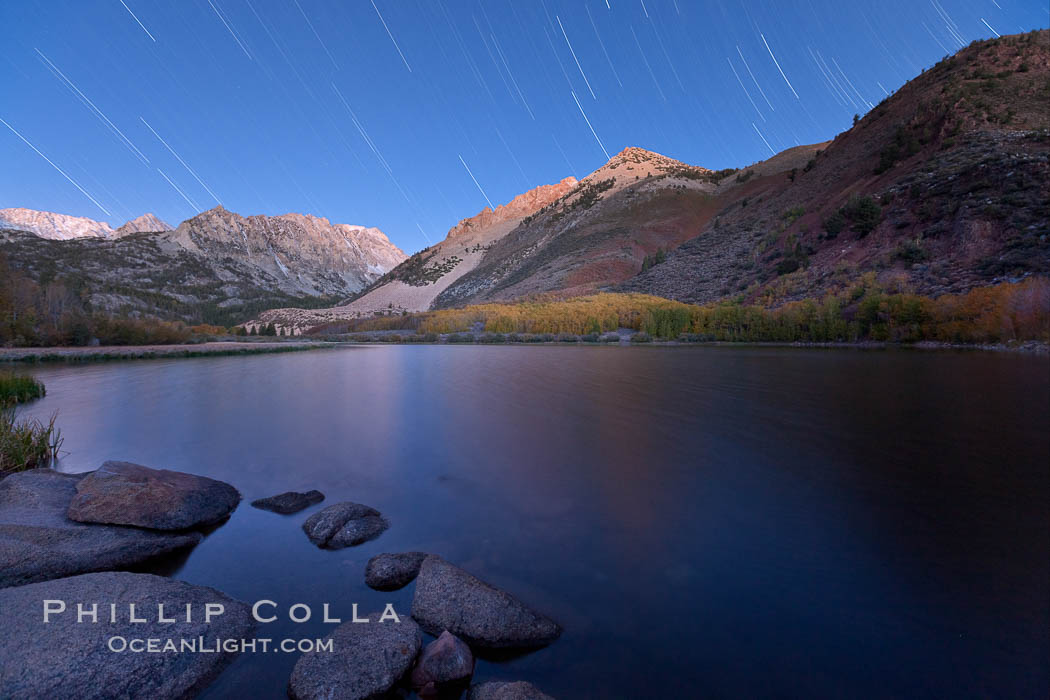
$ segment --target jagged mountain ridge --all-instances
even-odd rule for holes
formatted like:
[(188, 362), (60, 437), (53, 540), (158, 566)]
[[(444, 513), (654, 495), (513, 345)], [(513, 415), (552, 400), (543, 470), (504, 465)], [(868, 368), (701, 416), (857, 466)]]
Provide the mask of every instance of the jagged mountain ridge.
[[(1050, 272), (1050, 112), (1050, 54), (1047, 30), (974, 43), (909, 82), (832, 141), (793, 148), (740, 170), (711, 172), (638, 148), (627, 148), (562, 196), (529, 215), (489, 245), (470, 270), (437, 280), (445, 287), (425, 308), (439, 308), (494, 301), (510, 301), (537, 295), (567, 297), (602, 290), (643, 292), (701, 304), (724, 299), (773, 305), (841, 289), (868, 275), (881, 285), (935, 296)], [(308, 325), (357, 315), (364, 310), (343, 308), (305, 314), (269, 312), (264, 318)], [(401, 310), (395, 302), (380, 314)]]
[[(582, 182), (599, 187), (617, 172), (615, 184), (594, 196), (592, 206), (556, 206), (506, 236), (473, 271), (443, 292), (434, 308), (492, 301), (508, 301), (541, 293), (567, 297), (597, 290), (638, 291), (695, 303), (730, 298), (769, 304), (815, 296), (846, 286), (868, 272), (884, 285), (935, 295), (1050, 272), (1048, 148), (1050, 61), (1046, 30), (973, 44), (912, 80), (832, 142), (790, 149), (732, 174), (684, 170), (656, 155), (629, 148)], [(668, 250), (665, 263), (648, 265), (627, 251), (656, 249)], [(628, 186), (631, 161), (650, 163)], [(681, 176), (695, 178), (693, 188), (681, 188)]]
[(717, 185), (718, 174), (638, 147), (628, 147), (585, 178), (568, 194), (532, 215), (490, 249), (484, 259), (472, 271), (448, 287), (432, 304), (436, 308), (485, 301), (509, 300), (540, 293), (555, 291), (564, 296), (583, 294), (634, 275), (649, 256), (662, 249), (672, 248), (694, 235)]
[(154, 232), (172, 230), (171, 226), (151, 213), (148, 213), (134, 219), (130, 220), (116, 230), (115, 233), (118, 236), (127, 235), (131, 233)]
[(43, 238), (54, 240), (66, 240), (89, 237), (106, 238), (117, 237), (135, 232), (171, 230), (170, 226), (151, 213), (130, 220), (115, 230), (107, 223), (87, 218), (22, 208), (0, 209), (0, 227), (31, 232)]
[(696, 236), (671, 254), (666, 261), (614, 288), (618, 291), (638, 291), (691, 302), (709, 302), (728, 297), (769, 304), (821, 295), (869, 274), (885, 287), (909, 289), (928, 295), (963, 292), (973, 287), (1050, 273), (1050, 110), (1050, 32), (1046, 30), (973, 43), (910, 81), (847, 130), (791, 169), (765, 167), (784, 153), (722, 182), (719, 213)]
[(341, 224), (331, 224), (328, 219), (310, 215), (292, 214), (271, 217), (260, 215), (244, 217), (218, 206), (185, 221), (173, 232), (172, 239), (187, 250), (215, 260), (236, 259), (265, 271), (277, 280), (277, 288), (292, 294), (351, 296), (404, 260), (406, 256), (379, 229)]
[[(546, 252), (564, 248), (549, 280), (538, 283), (545, 290), (551, 285), (584, 290), (595, 288), (595, 280), (622, 280), (634, 274), (646, 256), (659, 248), (685, 240), (695, 217), (691, 212), (679, 213), (628, 240), (628, 230), (619, 223), (600, 222), (616, 231), (610, 235), (591, 235), (590, 229), (575, 230), (579, 212), (587, 211), (605, 199), (620, 197), (630, 200), (657, 190), (668, 190), (679, 196), (701, 199), (716, 188), (717, 173), (633, 146), (617, 154), (606, 164), (580, 181), (569, 177), (554, 185), (539, 186), (492, 210), (488, 208), (454, 226), (443, 241), (417, 253), (348, 304), (328, 309), (273, 309), (256, 321), (273, 321), (300, 329), (342, 319), (435, 308), (463, 288), (472, 288), (475, 278), (492, 274), (490, 270), (542, 248)], [(541, 231), (540, 241), (531, 240), (529, 232)], [(587, 252), (586, 260), (575, 254), (582, 248)], [(561, 222), (553, 231), (547, 229), (551, 222)], [(559, 246), (547, 247), (556, 238)]]
[(51, 239), (0, 224), (0, 255), (40, 284), (57, 281), (76, 290), (92, 309), (113, 313), (136, 313), (194, 322), (234, 324), (267, 307), (290, 305), (328, 305), (351, 296), (405, 259), (404, 255), (379, 229), (331, 223), (325, 218), (296, 214), (244, 217), (218, 207), (187, 220), (174, 230), (139, 232), (132, 228), (152, 228), (161, 222), (150, 214), (127, 223), (119, 235), (84, 235), (66, 239)]
[(521, 223), (523, 219), (555, 201), (571, 194), (580, 184), (572, 176), (555, 184), (539, 186), (493, 209), (486, 207), (478, 214), (460, 221), (448, 233), (444, 240), (415, 254), (374, 282), (361, 294), (348, 303), (329, 309), (276, 309), (265, 316), (281, 319), (283, 325), (301, 328), (335, 319), (350, 318), (397, 311), (417, 311), (429, 308), (437, 296), (452, 283), (472, 270), (496, 242)]

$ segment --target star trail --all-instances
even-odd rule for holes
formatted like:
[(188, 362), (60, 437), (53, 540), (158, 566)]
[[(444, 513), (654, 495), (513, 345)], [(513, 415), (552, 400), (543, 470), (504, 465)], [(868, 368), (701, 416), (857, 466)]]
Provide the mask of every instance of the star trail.
[(49, 3), (5, 2), (0, 7), (2, 33), (0, 159), (0, 207), (24, 207), (103, 219), (116, 226), (149, 210), (174, 224), (217, 202), (242, 214), (312, 213), (339, 222), (378, 226), (409, 253), (441, 237), (457, 220), (537, 186), (589, 173), (626, 146), (638, 146), (708, 168), (741, 167), (798, 144), (828, 140), (919, 72), (972, 41), (1048, 26), (1045, 1), (935, 0), (843, 3), (831, 0), (577, 0), (188, 0), (171, 4), (138, 0), (57, 0)]

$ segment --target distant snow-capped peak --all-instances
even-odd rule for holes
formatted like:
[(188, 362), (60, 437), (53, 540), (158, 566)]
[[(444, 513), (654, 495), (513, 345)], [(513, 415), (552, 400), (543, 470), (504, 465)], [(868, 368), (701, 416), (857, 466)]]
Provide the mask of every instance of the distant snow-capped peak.
[(54, 240), (66, 240), (91, 237), (100, 238), (117, 237), (137, 232), (172, 230), (170, 226), (150, 212), (129, 221), (115, 230), (107, 223), (88, 218), (22, 208), (0, 209), (0, 227), (8, 228), (31, 232), (43, 238)]
[(31, 232), (41, 237), (56, 240), (63, 240), (87, 237), (111, 237), (115, 232), (108, 223), (97, 221), (87, 218), (21, 208), (0, 209), (0, 226)]

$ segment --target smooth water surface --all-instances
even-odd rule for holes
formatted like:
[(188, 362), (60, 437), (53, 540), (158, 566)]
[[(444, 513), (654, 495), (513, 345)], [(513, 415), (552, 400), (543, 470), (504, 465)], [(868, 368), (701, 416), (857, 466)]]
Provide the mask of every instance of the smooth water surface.
[[(353, 601), (365, 612), (390, 602), (407, 611), (412, 589), (380, 594), (363, 585), (364, 563), (380, 551), (432, 551), (514, 594), (564, 625), (564, 636), (546, 649), (514, 658), (480, 661), (474, 679), (529, 680), (556, 697), (1047, 697), (1050, 692), (1050, 365), (1045, 358), (1001, 354), (726, 347), (386, 346), (260, 356), (120, 362), (35, 368), (49, 393), (26, 412), (45, 417), (57, 409), (67, 451), (60, 468), (83, 472), (110, 458), (208, 475), (233, 483), (246, 498), (230, 520), (170, 570), (177, 578), (217, 588), (239, 599), (311, 604), (316, 614), (308, 624), (272, 623), (259, 630), (265, 638), (320, 637), (332, 630), (319, 619), (323, 602), (348, 619)], [(319, 506), (289, 517), (256, 510), (247, 502), (274, 493), (315, 488), (327, 493), (326, 505), (349, 499), (379, 508), (393, 524), (379, 539), (355, 548), (324, 552), (310, 544), (299, 526)], [(284, 697), (295, 654), (242, 655), (208, 690), (207, 696)]]

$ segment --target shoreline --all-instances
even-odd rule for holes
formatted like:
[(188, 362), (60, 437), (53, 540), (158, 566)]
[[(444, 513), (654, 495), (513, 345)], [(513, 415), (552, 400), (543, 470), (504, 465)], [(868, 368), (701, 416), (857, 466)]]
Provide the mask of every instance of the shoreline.
[[(989, 343), (973, 344), (926, 341), (908, 343), (885, 341), (843, 341), (839, 342), (787, 341), (673, 340), (652, 339), (639, 342), (630, 340), (632, 335), (621, 331), (617, 340), (585, 340), (577, 334), (570, 339), (528, 340), (508, 340), (505, 333), (502, 341), (492, 337), (501, 334), (463, 332), (437, 335), (437, 340), (421, 340), (418, 335), (406, 334), (400, 331), (365, 331), (358, 334), (344, 335), (328, 342), (337, 345), (502, 345), (525, 346), (643, 347), (650, 346), (673, 347), (706, 347), (717, 346), (740, 347), (774, 347), (879, 350), (956, 350), (1012, 353), (1038, 355), (1050, 355), (1050, 342), (1029, 340), (1012, 343)], [(469, 341), (465, 336), (473, 336)]]
[(632, 342), (628, 339), (612, 342), (583, 341), (579, 338), (572, 340), (531, 341), (449, 340), (443, 336), (437, 341), (423, 341), (383, 339), (383, 335), (372, 338), (350, 338), (337, 340), (297, 342), (254, 342), (220, 341), (188, 345), (84, 346), (13, 348), (0, 348), (0, 365), (28, 364), (58, 362), (75, 363), (124, 360), (173, 359), (285, 353), (359, 346), (424, 345), (474, 345), (616, 347), (738, 347), (838, 349), (873, 350), (970, 351), (993, 352), (1043, 356), (1050, 355), (1050, 344), (1042, 341), (1026, 341), (1014, 344), (966, 344), (923, 341), (916, 343), (896, 343), (885, 341), (832, 342), (776, 341), (709, 341), (656, 340)]
[(920, 351), (969, 351), (991, 353), (1013, 353), (1023, 355), (1050, 355), (1050, 343), (1040, 340), (1027, 340), (1015, 343), (952, 343), (929, 340), (910, 343), (871, 340), (830, 342), (763, 340), (648, 340), (643, 342), (631, 341), (629, 335), (613, 342), (584, 340), (577, 335), (574, 340), (516, 340), (493, 341), (475, 338), (474, 340), (448, 340), (447, 335), (462, 336), (466, 334), (441, 334), (440, 339), (427, 341), (407, 339), (397, 340), (383, 340), (398, 332), (382, 331), (369, 333), (373, 338), (345, 337), (328, 343), (341, 346), (350, 345), (482, 345), (567, 346), (578, 345), (584, 347), (750, 347), (807, 347), (829, 349), (905, 349), (916, 349)]
[(0, 348), (0, 364), (51, 362), (85, 362), (139, 359), (161, 359), (263, 354), (304, 351), (335, 347), (331, 342), (269, 342), (215, 341), (196, 344), (161, 345), (97, 346), (68, 346), (13, 348)]

